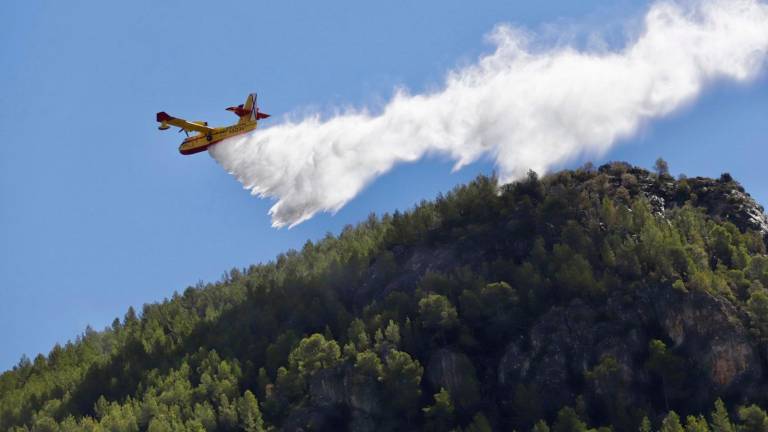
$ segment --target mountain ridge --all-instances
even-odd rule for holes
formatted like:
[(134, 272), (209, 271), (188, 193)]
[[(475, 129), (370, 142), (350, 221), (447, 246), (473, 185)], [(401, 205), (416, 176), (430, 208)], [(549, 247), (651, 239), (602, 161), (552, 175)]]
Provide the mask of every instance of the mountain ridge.
[(715, 406), (710, 423), (727, 408), (741, 422), (761, 414), (766, 402), (768, 341), (768, 220), (762, 207), (727, 173), (718, 178), (672, 178), (662, 160), (654, 173), (620, 162), (563, 171), (540, 178), (534, 173), (516, 183), (499, 186), (494, 178), (482, 177), (407, 212), (371, 218), (338, 234), (278, 256), (274, 262), (229, 272), (222, 282), (191, 288), (159, 304), (146, 305), (140, 315), (132, 309), (106, 331), (91, 333), (0, 375), (0, 427), (13, 430), (249, 430), (276, 428), (287, 430), (527, 429), (551, 425), (558, 430), (579, 430), (590, 425), (612, 425), (615, 430), (637, 429), (646, 421), (658, 425), (675, 422), (670, 410), (692, 416), (681, 421), (692, 426), (700, 414)]

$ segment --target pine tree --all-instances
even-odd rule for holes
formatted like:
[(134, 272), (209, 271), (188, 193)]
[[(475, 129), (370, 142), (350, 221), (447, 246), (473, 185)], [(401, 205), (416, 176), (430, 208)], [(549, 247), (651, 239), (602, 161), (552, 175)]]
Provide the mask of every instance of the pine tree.
[(646, 416), (644, 416), (639, 426), (638, 431), (641, 432), (651, 432), (652, 427), (649, 418)]
[(654, 169), (656, 173), (659, 177), (667, 177), (670, 175), (669, 170), (669, 166), (667, 162), (663, 159), (662, 158), (658, 158), (655, 163), (654, 165)]
[(493, 432), (492, 428), (489, 421), (483, 413), (478, 413), (473, 417), (473, 421), (464, 429), (464, 432)]
[(353, 344), (358, 351), (364, 351), (370, 347), (370, 339), (366, 331), (365, 325), (362, 320), (358, 319), (354, 319), (349, 325), (348, 334), (349, 341)]
[(722, 400), (718, 398), (715, 403), (715, 408), (711, 415), (711, 428), (712, 432), (734, 432), (734, 427), (730, 420), (729, 415)]
[(429, 294), (419, 301), (419, 310), (421, 314), (423, 323), (426, 328), (434, 329), (439, 331), (453, 328), (458, 322), (458, 315), (456, 310), (447, 297), (437, 294)]
[(391, 348), (397, 349), (400, 345), (401, 336), (400, 335), (400, 329), (397, 323), (390, 319), (387, 326), (385, 329), (384, 334), (385, 340), (391, 344)]
[(742, 421), (742, 425), (738, 430), (745, 432), (768, 432), (768, 416), (765, 411), (756, 405), (745, 406), (738, 409), (738, 418)]
[(289, 356), (289, 362), (292, 368), (302, 375), (306, 374), (311, 375), (320, 370), (334, 367), (339, 363), (341, 355), (340, 346), (333, 340), (328, 340), (321, 334), (316, 333), (307, 338), (302, 339), (297, 347), (293, 350)]
[(419, 362), (411, 357), (408, 353), (396, 350), (392, 350), (388, 354), (384, 363), (382, 375), (382, 381), (384, 388), (386, 400), (394, 409), (396, 413), (409, 417), (414, 414), (418, 407), (418, 402), (421, 395), (421, 389), (420, 385), (423, 372), (423, 368)]
[(578, 416), (575, 410), (570, 407), (563, 407), (558, 413), (557, 418), (552, 429), (555, 432), (587, 432), (587, 426)]
[(250, 390), (246, 390), (242, 398), (238, 399), (238, 412), (241, 427), (247, 432), (264, 432), (264, 427), (257, 399)]
[(532, 432), (550, 432), (550, 429), (547, 423), (543, 420), (539, 420), (532, 428)]
[(150, 432), (173, 432), (173, 428), (165, 416), (159, 416), (152, 419), (149, 424), (147, 431)]
[(440, 392), (434, 395), (434, 404), (428, 407), (422, 409), (427, 420), (426, 427), (427, 430), (440, 431), (450, 430), (454, 423), (454, 406), (450, 394), (445, 388), (441, 388)]
[(685, 432), (710, 432), (709, 426), (705, 418), (702, 415), (696, 416), (689, 415), (686, 419)]
[(233, 430), (238, 424), (238, 420), (237, 407), (236, 403), (231, 403), (226, 395), (227, 394), (222, 394), (218, 406), (218, 419), (224, 430)]
[(673, 411), (669, 411), (663, 420), (661, 425), (660, 432), (685, 432), (680, 422), (679, 416)]

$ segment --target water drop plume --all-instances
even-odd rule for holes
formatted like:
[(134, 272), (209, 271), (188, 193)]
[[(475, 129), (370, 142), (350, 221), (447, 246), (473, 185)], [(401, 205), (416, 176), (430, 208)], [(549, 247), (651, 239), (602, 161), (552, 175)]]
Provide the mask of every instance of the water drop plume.
[(315, 116), (286, 121), (213, 146), (209, 153), (255, 195), (276, 199), (270, 211), (273, 226), (295, 225), (322, 211), (336, 212), (373, 180), (399, 163), (415, 161), (431, 153), (454, 159), (456, 170), (484, 156), (494, 159), (501, 181), (514, 180), (532, 169), (542, 173), (555, 164), (560, 164), (584, 154), (599, 155), (637, 131), (646, 121), (665, 116), (694, 100), (708, 85), (724, 80), (746, 81), (755, 78), (765, 66), (768, 49), (768, 5), (759, 0), (714, 0), (682, 3), (665, 1), (652, 4), (646, 12), (640, 30), (620, 48), (614, 50), (578, 48), (572, 45), (533, 48), (536, 37), (506, 25), (499, 25), (489, 36), (495, 46), (493, 52), (478, 59), (473, 65), (448, 72), (443, 85), (436, 91), (418, 95), (399, 90), (377, 114), (363, 109), (325, 119)]

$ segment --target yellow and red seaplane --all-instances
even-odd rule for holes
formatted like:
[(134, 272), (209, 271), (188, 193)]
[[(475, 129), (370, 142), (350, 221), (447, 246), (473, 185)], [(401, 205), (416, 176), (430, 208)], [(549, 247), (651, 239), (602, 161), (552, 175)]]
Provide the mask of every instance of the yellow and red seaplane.
[[(155, 119), (161, 124), (157, 129), (164, 130), (168, 129), (170, 125), (178, 127), (188, 135), (179, 148), (180, 154), (189, 155), (207, 150), (210, 146), (228, 138), (247, 133), (255, 129), (259, 120), (267, 118), (271, 115), (259, 112), (256, 92), (248, 95), (246, 102), (235, 107), (229, 107), (225, 109), (233, 112), (239, 117), (239, 121), (235, 124), (223, 127), (209, 127), (206, 121), (189, 121), (171, 116), (164, 112), (158, 112)], [(190, 131), (197, 132), (195, 135), (189, 136)]]

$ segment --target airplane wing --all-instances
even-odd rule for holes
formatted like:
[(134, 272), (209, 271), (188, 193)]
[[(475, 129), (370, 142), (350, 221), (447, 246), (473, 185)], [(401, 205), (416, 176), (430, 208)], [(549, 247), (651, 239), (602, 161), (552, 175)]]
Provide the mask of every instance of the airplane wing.
[(210, 127), (203, 125), (186, 121), (186, 120), (173, 117), (164, 112), (159, 112), (156, 117), (157, 121), (161, 123), (160, 129), (167, 129), (167, 125), (171, 125), (176, 126), (182, 129), (190, 131), (196, 131), (205, 134), (211, 133), (214, 129)]

